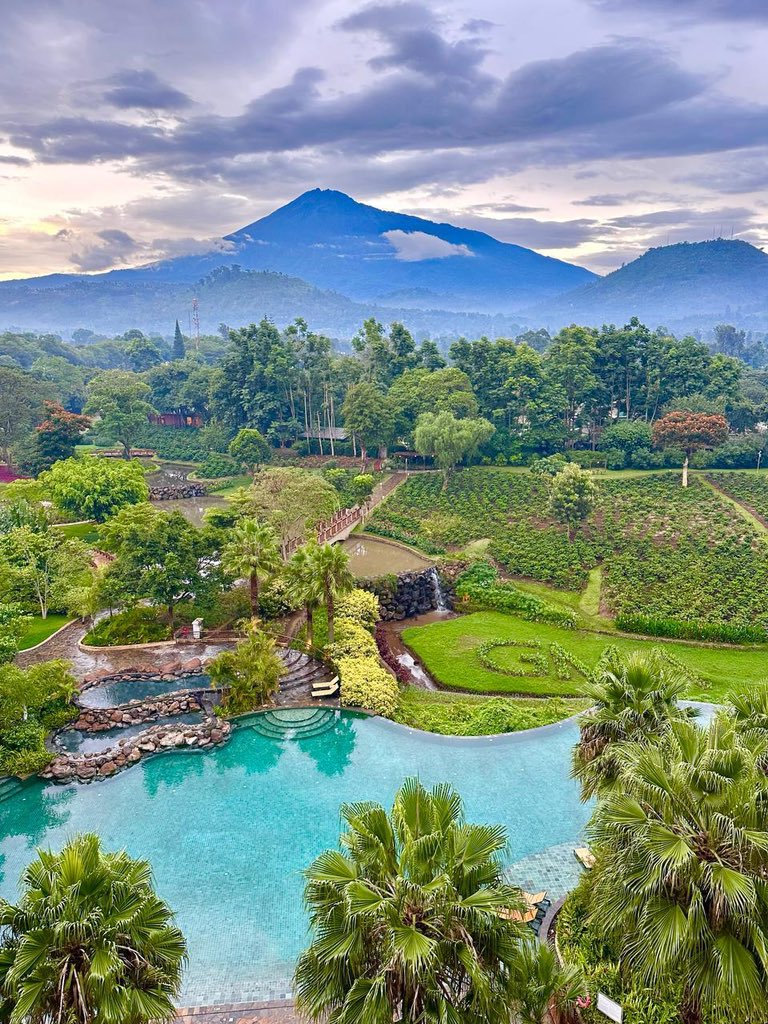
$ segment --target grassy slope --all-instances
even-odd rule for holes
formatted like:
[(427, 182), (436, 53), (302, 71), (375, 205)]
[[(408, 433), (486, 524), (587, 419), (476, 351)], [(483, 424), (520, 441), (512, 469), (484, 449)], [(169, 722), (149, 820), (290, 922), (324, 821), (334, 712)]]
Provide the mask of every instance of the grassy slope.
[(58, 529), (70, 539), (78, 539), (83, 541), (88, 544), (96, 544), (99, 538), (97, 523), (82, 523), (80, 524), (68, 524), (60, 525), (56, 527)]
[[(478, 692), (527, 693), (534, 695), (574, 695), (580, 692), (580, 676), (564, 682), (554, 677), (512, 677), (488, 670), (481, 665), (474, 650), (483, 641), (500, 638), (515, 640), (537, 640), (545, 643), (556, 642), (591, 668), (595, 665), (607, 644), (614, 644), (623, 652), (638, 650), (646, 651), (658, 645), (684, 663), (705, 680), (707, 685), (691, 689), (690, 697), (719, 702), (735, 685), (768, 679), (768, 660), (765, 649), (716, 648), (661, 641), (657, 639), (638, 640), (620, 636), (608, 636), (583, 630), (571, 631), (518, 619), (497, 612), (482, 612), (426, 626), (405, 629), (403, 639), (419, 657), (436, 680), (444, 686)], [(518, 656), (512, 648), (495, 652), (498, 663), (515, 666)]]
[(587, 700), (554, 698), (544, 701), (539, 699), (491, 697), (428, 691), (409, 686), (402, 691), (400, 707), (395, 720), (413, 728), (447, 735), (478, 736), (523, 730), (553, 723), (584, 710), (588, 704)]
[(49, 614), (44, 621), (39, 615), (34, 617), (20, 643), (20, 649), (25, 650), (42, 642), (68, 622), (71, 621), (72, 616)]

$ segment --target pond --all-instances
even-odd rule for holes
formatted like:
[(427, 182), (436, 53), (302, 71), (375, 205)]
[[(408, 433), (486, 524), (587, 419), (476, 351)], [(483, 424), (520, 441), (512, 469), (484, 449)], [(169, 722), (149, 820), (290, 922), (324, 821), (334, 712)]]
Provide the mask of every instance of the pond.
[(324, 848), (337, 846), (341, 802), (373, 799), (388, 803), (405, 777), (418, 775), (426, 785), (449, 780), (463, 795), (469, 820), (504, 823), (510, 832), (509, 860), (520, 883), (555, 892), (555, 880), (572, 879), (577, 869), (573, 855), (589, 813), (569, 775), (570, 750), (578, 735), (574, 721), (519, 735), (480, 739), (437, 738), (375, 718), (331, 711), (328, 731), (302, 738), (300, 721), (281, 739), (262, 735), (248, 719), (236, 729), (228, 744), (211, 752), (174, 752), (148, 759), (105, 782), (59, 786), (34, 780), (0, 803), (0, 895), (13, 900), (20, 874), (38, 846), (58, 848), (75, 832), (97, 831), (109, 850), (122, 848), (151, 862), (159, 892), (175, 910), (190, 947), (181, 1002), (186, 1006), (280, 998), (289, 992), (293, 962), (307, 941), (307, 924), (302, 905), (302, 871)]
[(430, 567), (434, 563), (427, 558), (405, 547), (364, 535), (353, 534), (341, 544), (350, 556), (350, 568), (354, 575), (361, 578), (366, 578), (398, 573), (417, 571)]
[(150, 502), (154, 507), (162, 511), (170, 512), (179, 511), (194, 525), (200, 527), (204, 522), (204, 514), (208, 509), (222, 507), (226, 504), (226, 500), (221, 496), (208, 494), (204, 496), (191, 498), (182, 498)]

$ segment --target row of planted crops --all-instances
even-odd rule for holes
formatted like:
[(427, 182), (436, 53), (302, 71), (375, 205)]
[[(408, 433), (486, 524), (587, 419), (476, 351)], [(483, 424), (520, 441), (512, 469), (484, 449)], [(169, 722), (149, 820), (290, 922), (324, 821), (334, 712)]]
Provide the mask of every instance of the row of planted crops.
[[(592, 567), (602, 565), (602, 610), (613, 615), (643, 615), (649, 618), (724, 623), (747, 630), (768, 627), (768, 547), (764, 535), (705, 479), (695, 476), (686, 490), (675, 473), (600, 479), (597, 505), (572, 542), (547, 513), (546, 484), (530, 474), (476, 467), (456, 473), (445, 490), (437, 475), (412, 476), (374, 515), (369, 530), (411, 543), (429, 552), (454, 551), (475, 540), (488, 539), (488, 553), (511, 575), (531, 578), (564, 590), (581, 590)], [(757, 474), (725, 474), (730, 493), (746, 504), (768, 508), (768, 488)], [(742, 495), (751, 486), (749, 502)]]

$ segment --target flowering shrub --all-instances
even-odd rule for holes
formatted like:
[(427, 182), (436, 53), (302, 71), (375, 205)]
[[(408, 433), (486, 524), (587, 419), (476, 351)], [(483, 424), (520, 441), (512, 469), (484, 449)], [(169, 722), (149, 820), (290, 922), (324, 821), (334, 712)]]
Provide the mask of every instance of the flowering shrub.
[(399, 702), (399, 689), (396, 681), (385, 669), (380, 666), (376, 657), (349, 657), (340, 659), (337, 665), (341, 683), (341, 702), (343, 706), (364, 708), (384, 717), (393, 717), (397, 710)]
[(338, 666), (340, 660), (346, 658), (377, 657), (378, 649), (374, 637), (361, 623), (354, 619), (346, 617), (334, 617), (334, 628), (335, 636), (334, 643), (327, 646), (325, 650), (326, 657), (334, 664)]
[(379, 618), (379, 601), (376, 595), (368, 591), (357, 588), (339, 598), (336, 603), (336, 616), (356, 620), (372, 632)]

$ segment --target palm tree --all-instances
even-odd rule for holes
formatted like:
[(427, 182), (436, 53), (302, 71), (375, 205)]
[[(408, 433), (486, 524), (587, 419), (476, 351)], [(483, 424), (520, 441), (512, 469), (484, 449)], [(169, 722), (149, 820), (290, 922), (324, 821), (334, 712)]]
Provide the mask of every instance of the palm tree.
[(71, 839), (60, 853), (40, 850), (22, 877), (23, 892), (17, 905), (0, 900), (0, 1018), (14, 1024), (90, 1024), (95, 1019), (106, 1024), (145, 1024), (150, 1021), (171, 1021), (175, 1016), (174, 1004), (186, 958), (186, 943), (167, 905), (154, 893), (149, 862), (131, 859), (125, 852), (104, 853), (97, 835), (87, 834)]
[(591, 901), (590, 925), (618, 943), (621, 964), (650, 988), (678, 989), (683, 1024), (701, 1024), (703, 1019), (764, 1020), (768, 1007), (768, 784), (754, 757), (725, 718), (719, 718), (706, 731), (690, 723), (674, 722), (661, 742), (654, 745), (627, 744), (619, 756), (619, 785), (601, 799), (587, 833), (597, 854)]
[(758, 759), (758, 764), (763, 772), (768, 774), (768, 687), (763, 683), (731, 694), (724, 713), (730, 718), (738, 735), (753, 751)]
[(673, 721), (686, 721), (695, 715), (695, 711), (678, 707), (678, 700), (683, 696), (687, 686), (685, 677), (671, 669), (656, 650), (649, 654), (631, 653), (623, 661), (617, 651), (611, 651), (595, 681), (585, 687), (585, 695), (595, 703), (580, 719), (580, 739), (573, 752), (571, 775), (581, 783), (583, 801), (609, 790), (617, 782), (619, 747), (629, 741), (649, 743), (664, 735)]
[(313, 939), (296, 964), (295, 981), (298, 1008), (312, 1020), (335, 1020), (350, 1024), (434, 1024), (459, 1020), (486, 1024), (509, 1024), (512, 970), (524, 927), (509, 920), (505, 910), (520, 907), (520, 892), (504, 882), (501, 857), (506, 845), (506, 831), (500, 826), (466, 824), (460, 796), (446, 783), (427, 792), (416, 779), (408, 779), (396, 795), (390, 815), (377, 803), (346, 804), (340, 811), (348, 829), (341, 837), (342, 851), (329, 850), (320, 855), (306, 872), (305, 902), (310, 914)]
[(290, 592), (295, 601), (304, 606), (307, 626), (307, 646), (312, 647), (314, 640), (314, 612), (321, 602), (322, 596), (322, 586), (316, 571), (314, 549), (318, 546), (312, 542), (297, 548), (287, 565), (286, 571)]
[(222, 563), (225, 569), (238, 577), (247, 578), (249, 582), (251, 607), (253, 617), (258, 617), (260, 592), (262, 580), (266, 577), (274, 576), (282, 565), (277, 536), (272, 528), (253, 519), (244, 519), (233, 528), (230, 542), (222, 549)]
[(514, 967), (512, 978), (518, 1001), (517, 1011), (519, 1024), (545, 1024), (573, 1019), (572, 1015), (577, 999), (587, 992), (582, 972), (573, 965), (560, 965), (553, 949), (548, 945), (532, 939), (523, 944)]
[(322, 591), (322, 602), (326, 607), (328, 628), (328, 643), (334, 643), (334, 604), (337, 597), (354, 589), (355, 579), (349, 567), (349, 556), (346, 550), (338, 544), (326, 543), (322, 545), (314, 545), (311, 552), (315, 572)]

